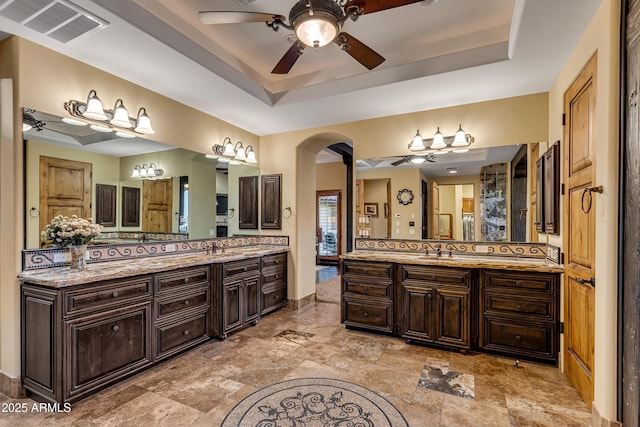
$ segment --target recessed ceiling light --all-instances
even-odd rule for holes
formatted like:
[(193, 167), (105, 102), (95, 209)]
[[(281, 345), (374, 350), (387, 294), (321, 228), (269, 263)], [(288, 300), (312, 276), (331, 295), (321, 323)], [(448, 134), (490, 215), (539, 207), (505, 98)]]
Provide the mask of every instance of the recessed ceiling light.
[(452, 174), (453, 174), (457, 173), (457, 170), (449, 170), (449, 173)]
[(90, 128), (98, 132), (111, 132), (112, 130), (112, 129), (107, 127), (96, 125), (97, 124), (94, 124), (90, 125)]
[(87, 124), (88, 123), (72, 118), (65, 117), (61, 120), (65, 123), (76, 126), (86, 126)]

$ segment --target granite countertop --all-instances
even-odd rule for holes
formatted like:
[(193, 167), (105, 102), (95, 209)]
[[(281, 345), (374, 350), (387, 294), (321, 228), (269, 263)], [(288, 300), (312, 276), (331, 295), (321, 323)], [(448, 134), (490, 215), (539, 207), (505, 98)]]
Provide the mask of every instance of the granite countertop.
[(480, 268), (510, 270), (561, 273), (564, 271), (564, 267), (546, 259), (525, 258), (496, 256), (492, 255), (488, 256), (476, 255), (454, 255), (450, 258), (445, 252), (440, 258), (433, 254), (426, 255), (419, 253), (409, 252), (376, 251), (356, 250), (340, 257), (345, 260), (373, 261), (382, 262), (391, 262), (403, 264), (439, 266), (469, 268)]
[(57, 288), (82, 284), (98, 281), (116, 279), (173, 270), (188, 267), (248, 259), (274, 254), (288, 252), (290, 248), (279, 246), (264, 246), (257, 247), (225, 249), (224, 253), (208, 254), (204, 251), (190, 254), (178, 255), (167, 255), (108, 262), (89, 263), (86, 269), (79, 271), (72, 271), (67, 267), (57, 267), (25, 271), (17, 275), (20, 281)]

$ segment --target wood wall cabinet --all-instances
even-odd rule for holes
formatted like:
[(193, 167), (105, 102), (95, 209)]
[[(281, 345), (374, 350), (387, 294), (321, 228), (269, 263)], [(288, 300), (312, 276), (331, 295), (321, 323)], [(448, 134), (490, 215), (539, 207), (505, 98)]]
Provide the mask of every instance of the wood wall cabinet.
[(471, 326), (473, 322), (471, 308), (473, 276), (470, 269), (445, 268), (426, 266), (401, 265), (398, 272), (400, 281), (398, 302), (399, 306), (396, 311), (400, 317), (398, 321), (399, 327), (399, 335), (406, 339), (468, 349), (472, 346)]
[(281, 229), (281, 213), (282, 209), (281, 182), (281, 174), (274, 174), (270, 175), (261, 175), (261, 229)]
[(287, 253), (271, 255), (262, 257), (261, 276), (261, 316), (283, 307), (287, 304)]
[(122, 187), (122, 208), (121, 223), (123, 227), (140, 227), (140, 189), (132, 187)]
[(536, 202), (535, 209), (535, 230), (539, 233), (545, 233), (545, 213), (544, 209), (545, 205), (545, 195), (544, 178), (545, 170), (544, 165), (545, 159), (543, 155), (542, 157), (537, 158), (535, 169)]
[(116, 197), (117, 187), (116, 185), (96, 184), (96, 223), (106, 227), (116, 227)]
[(351, 261), (343, 261), (342, 266), (342, 302), (341, 319), (343, 323), (349, 327), (359, 327), (389, 333), (393, 333), (393, 289), (394, 265), (390, 263), (382, 263)]
[(260, 281), (261, 283), (260, 271), (261, 261), (259, 257), (254, 259), (230, 262), (223, 265), (222, 300), (222, 338), (226, 338), (228, 334), (234, 331), (256, 323), (261, 314), (260, 307), (261, 292)]
[(544, 200), (544, 232), (551, 234), (559, 234), (559, 205), (560, 185), (559, 162), (559, 141), (550, 147), (544, 154), (544, 192), (543, 196)]
[(496, 270), (482, 270), (481, 275), (480, 322), (481, 326), (480, 337), (480, 346), (484, 351), (529, 359), (547, 363), (556, 363), (559, 349), (559, 285), (558, 274), (531, 272), (515, 272)]
[(246, 177), (239, 177), (239, 201), (238, 224), (240, 229), (258, 229), (258, 176), (248, 176)]

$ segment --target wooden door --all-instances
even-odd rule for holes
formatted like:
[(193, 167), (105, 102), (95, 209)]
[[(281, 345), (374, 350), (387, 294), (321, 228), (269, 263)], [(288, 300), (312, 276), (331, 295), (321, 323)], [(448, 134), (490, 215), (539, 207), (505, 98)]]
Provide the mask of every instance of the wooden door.
[(406, 338), (414, 338), (419, 340), (432, 342), (434, 338), (433, 311), (433, 287), (428, 284), (424, 284), (413, 282), (403, 282), (401, 286), (401, 299), (402, 303), (401, 322), (402, 328), (401, 335)]
[(437, 182), (433, 180), (432, 185), (432, 239), (440, 239), (439, 230), (439, 188)]
[(75, 215), (81, 218), (91, 218), (91, 193), (92, 165), (93, 164), (40, 156), (40, 179), (39, 183), (40, 193), (39, 207), (40, 211), (40, 231), (42, 231), (52, 218), (58, 215), (70, 216)]
[(260, 280), (259, 276), (254, 278), (250, 278), (244, 279), (243, 288), (244, 286), (243, 295), (244, 300), (242, 303), (244, 318), (244, 322), (251, 322), (257, 320), (260, 316), (260, 292), (261, 294), (260, 285)]
[(434, 311), (435, 321), (435, 325), (434, 340), (442, 344), (466, 347), (470, 347), (470, 341), (469, 324), (470, 314), (468, 308), (470, 306), (469, 289), (435, 288), (435, 307)]
[(342, 229), (341, 208), (341, 190), (323, 190), (316, 192), (316, 221), (317, 239), (316, 264), (338, 264), (341, 252)]
[(539, 233), (538, 226), (541, 220), (541, 210), (538, 201), (539, 197), (537, 189), (542, 185), (540, 171), (542, 167), (541, 161), (539, 162), (540, 154), (539, 143), (533, 143), (531, 146), (531, 154), (532, 164), (531, 168), (530, 191), (531, 191), (529, 212), (530, 214), (530, 224), (529, 231), (530, 237), (529, 242), (538, 242), (539, 238), (538, 233)]
[(527, 220), (527, 148), (524, 144), (518, 152), (512, 161), (511, 166), (511, 174), (512, 178), (511, 185), (511, 241), (526, 242)]
[(159, 180), (143, 180), (143, 213), (142, 230), (145, 232), (172, 232), (172, 218), (171, 213), (172, 207), (173, 179), (161, 179)]
[[(589, 283), (595, 276), (595, 227), (596, 197), (586, 190), (594, 185), (595, 169), (593, 148), (596, 82), (597, 56), (594, 55), (565, 94), (564, 107), (566, 118), (564, 134), (565, 142), (565, 156), (564, 163), (566, 192), (564, 197), (565, 215), (565, 330), (564, 349), (565, 371), (587, 405), (591, 407), (594, 394), (593, 372), (594, 366), (594, 318), (595, 296), (594, 283)], [(584, 199), (590, 199), (591, 203), (590, 210)]]

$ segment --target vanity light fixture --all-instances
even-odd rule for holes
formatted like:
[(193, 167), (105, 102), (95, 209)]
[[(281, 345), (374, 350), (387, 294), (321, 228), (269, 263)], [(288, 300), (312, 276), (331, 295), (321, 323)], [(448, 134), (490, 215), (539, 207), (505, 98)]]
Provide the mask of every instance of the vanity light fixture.
[(256, 164), (257, 162), (256, 154), (251, 145), (249, 145), (245, 148), (241, 142), (237, 142), (235, 146), (229, 137), (225, 137), (222, 144), (217, 144), (212, 147), (213, 154), (206, 154), (205, 158), (216, 159), (221, 162), (233, 165), (246, 164)]
[(136, 118), (130, 117), (128, 111), (124, 105), (123, 100), (119, 98), (115, 102), (113, 110), (105, 110), (101, 101), (98, 97), (96, 91), (92, 89), (88, 94), (86, 102), (71, 100), (64, 103), (64, 107), (73, 118), (67, 118), (69, 124), (72, 120), (77, 124), (89, 122), (90, 124), (102, 127), (106, 131), (116, 131), (123, 130), (140, 134), (154, 134), (150, 119), (144, 107), (139, 108), (137, 114)]
[(152, 162), (148, 166), (147, 164), (139, 165), (135, 165), (132, 172), (131, 178), (153, 178), (160, 177), (164, 175), (164, 170), (158, 168), (156, 164)]
[(465, 133), (460, 124), (459, 128), (454, 136), (444, 136), (440, 131), (438, 127), (434, 137), (430, 139), (423, 139), (418, 130), (408, 147), (412, 152), (425, 151), (435, 154), (444, 154), (450, 151), (457, 153), (463, 153), (468, 151), (468, 147), (474, 142), (474, 137), (469, 134)]

